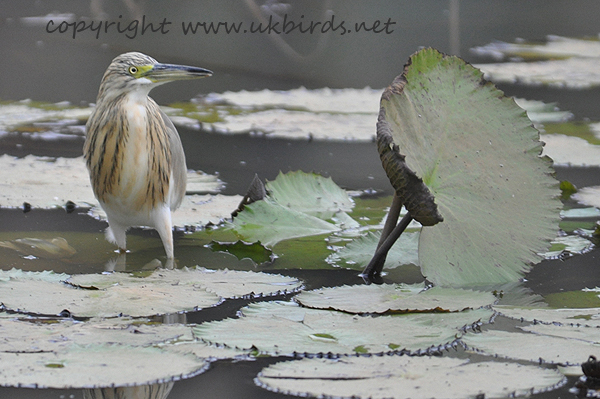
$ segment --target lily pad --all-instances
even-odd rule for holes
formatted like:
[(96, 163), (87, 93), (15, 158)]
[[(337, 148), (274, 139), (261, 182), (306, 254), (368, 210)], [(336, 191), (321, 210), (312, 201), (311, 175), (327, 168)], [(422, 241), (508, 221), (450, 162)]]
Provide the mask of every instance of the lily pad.
[(423, 284), (408, 285), (404, 284), (386, 284), (384, 285), (366, 285), (335, 287), (302, 292), (294, 298), (304, 306), (320, 309), (333, 309), (351, 313), (384, 313), (389, 311), (406, 312), (440, 311), (451, 312), (456, 312), (468, 309), (475, 309), (493, 304), (498, 299), (490, 293), (469, 290), (435, 287), (425, 290)]
[(582, 39), (553, 35), (549, 35), (546, 42), (540, 43), (536, 43), (522, 42), (518, 43), (496, 42), (482, 46), (473, 48), (474, 52), (481, 55), (488, 55), (496, 58), (500, 58), (512, 56), (517, 56), (525, 58), (538, 58), (552, 59), (578, 57), (595, 58), (600, 57), (600, 41), (597, 39)]
[(59, 352), (68, 350), (74, 345), (85, 346), (93, 344), (113, 344), (128, 345), (132, 347), (152, 346), (169, 342), (186, 342), (193, 341), (191, 327), (180, 324), (151, 324), (144, 320), (135, 320), (128, 318), (108, 319), (110, 320), (92, 319), (86, 322), (78, 322), (71, 319), (38, 319), (30, 317), (18, 318), (13, 314), (11, 318), (0, 318), (0, 332), (3, 338), (0, 344), (0, 352), (26, 353), (49, 352)]
[(506, 317), (519, 320), (545, 324), (562, 325), (583, 325), (593, 327), (600, 327), (600, 308), (585, 308), (581, 309), (565, 308), (556, 309), (546, 308), (531, 308), (507, 306), (494, 306), (494, 309)]
[(471, 362), (455, 358), (441, 357), (382, 356), (384, 357), (363, 357), (336, 359), (304, 359), (277, 363), (264, 368), (254, 380), (258, 385), (269, 390), (290, 395), (318, 397), (361, 398), (408, 398), (419, 399), (440, 398), (457, 399), (477, 397), (496, 398), (527, 396), (533, 393), (548, 391), (562, 386), (566, 381), (565, 377), (556, 370), (513, 363), (491, 362)]
[(496, 83), (513, 84), (518, 84), (532, 86), (537, 86), (544, 85), (557, 88), (580, 89), (589, 89), (600, 85), (600, 74), (595, 66), (597, 65), (599, 59), (593, 58), (576, 57), (567, 59), (546, 61), (530, 62), (521, 62), (478, 64), (474, 65), (484, 72), (486, 78)]
[(267, 182), (265, 186), (270, 198), (277, 203), (300, 212), (326, 220), (331, 218), (336, 214), (340, 212), (350, 212), (355, 205), (352, 201), (347, 192), (334, 183), (332, 179), (323, 177), (317, 174), (297, 171), (284, 174), (280, 172), (275, 180)]
[(297, 290), (302, 284), (298, 280), (281, 276), (261, 273), (233, 271), (211, 271), (204, 269), (187, 269), (185, 270), (159, 270), (146, 277), (135, 277), (127, 273), (76, 275), (69, 278), (69, 284), (41, 281), (34, 275), (24, 273), (21, 277), (11, 276), (8, 280), (0, 281), (0, 300), (8, 310), (49, 315), (61, 313), (65, 308), (78, 317), (113, 317), (121, 315), (140, 316), (191, 311), (217, 305), (225, 298), (269, 295)]
[(559, 134), (544, 134), (541, 139), (546, 143), (543, 154), (549, 156), (553, 160), (556, 165), (563, 166), (596, 166), (600, 165), (600, 145), (591, 144), (586, 140), (579, 137), (575, 137)]
[[(370, 232), (346, 244), (345, 246), (337, 248), (335, 252), (328, 257), (327, 261), (342, 267), (361, 270), (369, 263), (376, 249), (382, 232), (378, 231), (376, 232)], [(418, 265), (418, 248), (419, 232), (404, 232), (388, 253), (384, 266), (384, 268), (389, 269), (409, 264)]]
[(528, 333), (522, 333), (502, 331), (486, 331), (482, 333), (467, 333), (461, 339), (469, 349), (491, 356), (562, 365), (579, 365), (587, 360), (590, 354), (597, 353), (600, 349), (600, 344), (591, 344), (587, 342), (572, 339)]
[(480, 310), (455, 313), (426, 313), (376, 317), (352, 315), (340, 312), (302, 308), (296, 304), (283, 302), (265, 302), (250, 305), (242, 309), (240, 318), (205, 323), (193, 328), (195, 337), (205, 342), (245, 350), (255, 348), (259, 353), (275, 356), (303, 353), (309, 354), (330, 353), (334, 355), (365, 353), (378, 353), (403, 350), (413, 353), (441, 350), (454, 341), (461, 328), (489, 320), (492, 314), (491, 310)]
[(86, 346), (71, 346), (67, 352), (41, 352), (24, 354), (0, 352), (0, 363), (9, 367), (0, 367), (0, 386), (67, 389), (143, 385), (152, 384), (188, 378), (201, 373), (209, 367), (206, 361), (190, 354), (179, 354), (151, 347), (131, 347), (123, 345), (88, 345)]
[(548, 159), (538, 157), (543, 147), (537, 130), (533, 128), (524, 111), (491, 84), (484, 82), (482, 73), (459, 58), (443, 55), (432, 49), (424, 49), (411, 56), (403, 74), (383, 93), (378, 128), (378, 136), (388, 130), (393, 139), (394, 152), (406, 154), (405, 164), (420, 177), (434, 196), (439, 212), (445, 221), (434, 226), (422, 228), (419, 244), (419, 260), (423, 274), (436, 285), (461, 286), (501, 283), (519, 280), (541, 257), (536, 254), (546, 250), (558, 229), (558, 211), (562, 206), (559, 200), (558, 182), (551, 176), (551, 164)]

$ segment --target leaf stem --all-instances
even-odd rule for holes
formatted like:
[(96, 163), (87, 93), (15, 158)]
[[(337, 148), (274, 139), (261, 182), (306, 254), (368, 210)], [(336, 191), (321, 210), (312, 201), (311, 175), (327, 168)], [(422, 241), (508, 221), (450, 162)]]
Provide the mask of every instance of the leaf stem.
[(387, 254), (393, 245), (398, 239), (413, 219), (409, 211), (387, 236), (383, 242), (378, 247), (372, 259), (362, 273), (361, 276), (367, 284), (373, 283), (380, 284), (382, 283), (381, 277), (381, 273)]

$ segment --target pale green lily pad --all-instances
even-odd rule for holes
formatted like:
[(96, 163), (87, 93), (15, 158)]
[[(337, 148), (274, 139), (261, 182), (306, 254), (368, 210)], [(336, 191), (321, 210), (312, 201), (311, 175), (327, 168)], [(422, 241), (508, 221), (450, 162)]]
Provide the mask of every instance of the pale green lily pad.
[(331, 218), (336, 214), (340, 212), (350, 212), (355, 205), (347, 193), (347, 192), (334, 183), (331, 177), (326, 178), (317, 174), (295, 171), (284, 174), (280, 172), (275, 180), (267, 182), (265, 186), (270, 198), (275, 202), (300, 212), (326, 220)]
[(559, 110), (555, 103), (545, 103), (541, 101), (518, 98), (514, 98), (515, 102), (526, 111), (529, 118), (534, 124), (564, 122), (572, 118), (573, 114), (568, 111), (563, 111)]
[(172, 285), (142, 284), (123, 286), (115, 286), (105, 290), (83, 290), (66, 284), (22, 279), (11, 279), (11, 281), (0, 283), (0, 300), (5, 306), (7, 310), (30, 313), (50, 315), (56, 315), (66, 309), (75, 316), (82, 317), (114, 317), (122, 315), (135, 316), (145, 316), (196, 310), (217, 305), (221, 302), (221, 298), (216, 294), (207, 292), (204, 288), (191, 286), (173, 287)]
[(61, 103), (55, 104), (34, 102), (30, 100), (25, 100), (14, 103), (6, 104), (0, 104), (0, 131), (12, 130), (22, 125), (51, 120), (73, 120), (86, 121), (91, 114), (93, 109), (92, 107), (79, 108), (67, 103)]
[(410, 312), (436, 311), (457, 312), (469, 309), (475, 309), (491, 305), (498, 299), (491, 293), (470, 290), (435, 287), (425, 290), (423, 284), (408, 285), (404, 284), (385, 284), (383, 285), (363, 285), (328, 288), (302, 292), (294, 298), (305, 307), (321, 309), (333, 309), (351, 313), (384, 313), (389, 311)]
[(564, 236), (560, 236), (550, 242), (552, 245), (548, 251), (541, 254), (545, 259), (558, 259), (566, 256), (586, 253), (590, 251), (594, 248), (594, 244), (589, 240), (583, 237), (576, 235), (568, 235)]
[(546, 43), (530, 43), (526, 42), (516, 43), (496, 42), (474, 48), (473, 51), (481, 55), (490, 55), (495, 58), (499, 58), (507, 56), (514, 56), (551, 59), (576, 57), (595, 58), (600, 57), (600, 41), (597, 39), (584, 39), (572, 38), (554, 35), (548, 35)]
[(535, 86), (546, 85), (552, 87), (574, 89), (589, 89), (600, 85), (600, 73), (597, 67), (598, 59), (594, 58), (581, 58), (577, 57), (568, 59), (532, 62), (516, 62), (481, 64), (474, 65), (485, 73), (485, 78), (495, 83), (516, 84)]
[(437, 286), (468, 286), (518, 281), (541, 257), (536, 254), (546, 250), (558, 229), (558, 212), (562, 205), (558, 199), (558, 182), (552, 177), (550, 160), (539, 157), (542, 147), (537, 130), (533, 128), (524, 111), (491, 84), (482, 84), (483, 73), (456, 57), (445, 56), (432, 49), (424, 49), (412, 56), (404, 72), (382, 96), (378, 133), (390, 130), (398, 154), (406, 154), (406, 165), (421, 178), (433, 195), (443, 222), (422, 229), (419, 245), (419, 260), (423, 274)]
[(259, 241), (263, 244), (270, 247), (283, 240), (300, 237), (330, 233), (341, 229), (334, 224), (279, 204), (268, 199), (265, 199), (248, 205), (234, 218), (233, 227), (238, 234), (246, 240), (250, 240)]
[(204, 371), (209, 367), (205, 360), (190, 354), (180, 354), (150, 347), (133, 347), (121, 345), (97, 345), (81, 346), (73, 345), (68, 351), (58, 352), (42, 352), (25, 354), (0, 352), (0, 363), (6, 367), (0, 367), (0, 386), (67, 389), (143, 385), (172, 381), (191, 377)]
[(586, 140), (579, 137), (575, 137), (559, 134), (543, 134), (542, 139), (546, 144), (544, 148), (543, 154), (549, 156), (553, 160), (555, 165), (564, 166), (596, 166), (600, 165), (600, 145), (591, 144)]
[[(561, 218), (600, 218), (600, 210), (596, 207), (587, 207), (585, 208), (573, 208), (566, 210), (560, 212)], [(598, 191), (598, 203), (600, 203), (600, 187), (597, 187)], [(578, 193), (573, 193), (572, 198), (577, 199), (577, 195), (573, 195)], [(593, 187), (586, 187), (581, 190), (591, 189)]]
[[(371, 141), (375, 135), (373, 129), (377, 116), (377, 104), (381, 91), (368, 88), (360, 89), (333, 89), (325, 88), (313, 90), (300, 88), (286, 91), (272, 91), (272, 90), (211, 93), (204, 101), (209, 104), (214, 104), (220, 119), (207, 126), (215, 131), (234, 133), (260, 132), (271, 137), (277, 137), (297, 139)], [(185, 115), (195, 119), (197, 114), (193, 111)]]
[(297, 279), (276, 274), (247, 271), (223, 270), (213, 270), (202, 268), (185, 268), (181, 269), (167, 270), (163, 269), (154, 271), (150, 276), (138, 277), (125, 273), (76, 275), (69, 277), (68, 282), (74, 285), (87, 288), (110, 289), (116, 286), (136, 286), (146, 284), (156, 284), (157, 286), (170, 285), (178, 287), (189, 287), (202, 288), (223, 298), (239, 298), (251, 296), (263, 296), (284, 294), (297, 291), (303, 287), (303, 283)]
[(263, 302), (250, 305), (242, 309), (240, 318), (205, 323), (193, 328), (195, 337), (205, 342), (246, 350), (254, 348), (260, 353), (274, 356), (301, 353), (315, 354), (322, 353), (342, 354), (375, 353), (403, 350), (413, 352), (443, 349), (454, 341), (461, 328), (489, 320), (492, 314), (491, 310), (480, 310), (455, 313), (427, 313), (392, 316), (367, 317), (331, 311), (302, 308), (292, 303), (278, 302)]
[(290, 395), (318, 397), (390, 399), (395, 398), (429, 399), (434, 398), (463, 399), (476, 397), (497, 398), (528, 396), (533, 393), (545, 392), (562, 386), (566, 381), (563, 375), (556, 370), (512, 363), (490, 362), (471, 362), (467, 360), (445, 357), (383, 356), (385, 357), (360, 357), (337, 359), (305, 359), (281, 362), (265, 367), (254, 380), (258, 385), (269, 390)]
[(280, 173), (275, 180), (267, 183), (266, 187), (268, 194), (266, 198), (245, 206), (243, 210), (237, 214), (230, 226), (234, 229), (237, 234), (247, 241), (259, 241), (263, 244), (270, 247), (281, 241), (289, 239), (326, 234), (359, 227), (359, 224), (346, 213), (351, 211), (354, 205), (347, 192), (335, 184), (331, 178), (325, 178), (316, 174), (298, 171), (285, 174)]
[[(57, 314), (66, 309), (73, 314), (80, 317), (113, 317), (121, 315), (136, 316), (146, 316), (160, 314), (186, 312), (217, 305), (226, 297), (237, 297), (271, 295), (298, 290), (302, 285), (301, 281), (283, 276), (260, 273), (220, 270), (192, 269), (190, 270), (157, 270), (147, 277), (134, 277), (127, 273), (76, 275), (69, 278), (70, 285), (61, 283), (40, 281), (25, 274), (21, 277), (13, 277), (0, 283), (0, 300), (8, 310), (41, 314)], [(86, 287), (91, 289), (81, 289), (77, 287)]]
[[(343, 267), (354, 269), (361, 270), (368, 264), (376, 250), (381, 234), (380, 230), (376, 232), (370, 232), (350, 242), (343, 247), (336, 248), (334, 253), (327, 258), (327, 262)], [(384, 269), (389, 269), (409, 264), (418, 265), (418, 248), (419, 232), (404, 232), (388, 253), (384, 265)]]
[(567, 325), (561, 326), (546, 324), (534, 324), (536, 325), (522, 326), (517, 326), (521, 330), (527, 332), (546, 336), (563, 338), (581, 341), (596, 345), (600, 345), (600, 330), (596, 326), (591, 328), (583, 326)]
[(66, 280), (70, 276), (63, 273), (56, 273), (52, 271), (32, 272), (34, 271), (22, 271), (22, 270), (13, 268), (13, 269), (7, 271), (5, 270), (0, 270), (0, 283), (8, 282), (12, 279), (23, 279), (58, 283)]
[(466, 345), (470, 349), (486, 355), (536, 362), (565, 365), (579, 365), (588, 360), (589, 355), (600, 352), (600, 345), (577, 340), (529, 333), (521, 333), (502, 331), (486, 331), (482, 333), (467, 333), (461, 339)]
[(600, 186), (592, 186), (590, 187), (586, 187), (579, 189), (577, 193), (573, 194), (571, 197), (580, 203), (588, 206), (592, 206), (596, 208), (600, 208)]
[[(83, 158), (43, 158), (30, 155), (23, 158), (17, 158), (7, 155), (1, 155), (0, 161), (0, 207), (19, 208), (26, 202), (34, 208), (47, 208), (64, 207), (69, 200), (79, 207), (91, 207), (91, 214), (100, 219), (106, 218), (92, 191), (87, 170)], [(180, 227), (189, 226), (203, 226), (210, 222), (216, 224), (222, 220), (230, 217), (232, 211), (236, 209), (242, 197), (234, 196), (212, 195), (217, 193), (223, 188), (223, 184), (216, 176), (188, 170), (188, 193), (212, 193), (203, 195), (194, 194), (186, 195), (181, 206), (173, 215), (173, 224)]]
[(94, 344), (117, 344), (142, 347), (175, 342), (188, 342), (193, 341), (191, 327), (180, 324), (147, 324), (144, 320), (120, 319), (111, 319), (105, 320), (95, 319), (85, 322), (77, 322), (70, 319), (47, 320), (30, 318), (17, 318), (13, 314), (11, 318), (0, 318), (0, 333), (2, 337), (0, 344), (0, 352), (31, 353), (42, 352), (58, 352), (67, 350), (74, 345), (84, 346)]
[(505, 306), (494, 306), (494, 309), (503, 315), (510, 318), (532, 322), (546, 324), (579, 325), (594, 327), (600, 327), (600, 308), (587, 308), (577, 309), (561, 308), (557, 309), (545, 308), (532, 308)]

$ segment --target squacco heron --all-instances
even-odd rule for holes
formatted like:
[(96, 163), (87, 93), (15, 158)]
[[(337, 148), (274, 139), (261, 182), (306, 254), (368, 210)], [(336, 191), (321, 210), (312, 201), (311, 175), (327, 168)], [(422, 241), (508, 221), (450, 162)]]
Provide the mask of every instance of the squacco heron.
[(178, 132), (171, 121), (148, 94), (152, 88), (170, 81), (199, 78), (212, 75), (212, 71), (195, 67), (159, 63), (153, 58), (139, 52), (131, 52), (120, 55), (114, 59), (105, 72), (101, 82), (95, 108), (86, 125), (87, 132), (84, 147), (84, 155), (94, 193), (107, 216), (109, 226), (106, 231), (107, 240), (117, 245), (122, 253), (126, 251), (126, 231), (132, 226), (146, 226), (156, 229), (160, 236), (168, 259), (174, 258), (171, 212), (179, 207), (185, 195), (187, 170), (184, 152)]

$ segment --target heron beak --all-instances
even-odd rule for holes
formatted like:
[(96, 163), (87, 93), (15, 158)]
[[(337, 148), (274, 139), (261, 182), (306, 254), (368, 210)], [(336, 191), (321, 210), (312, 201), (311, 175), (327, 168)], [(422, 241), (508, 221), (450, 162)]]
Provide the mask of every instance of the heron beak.
[(163, 83), (171, 81), (180, 80), (195, 79), (213, 75), (212, 71), (202, 68), (189, 66), (170, 64), (165, 64), (157, 63), (142, 76), (156, 83)]

